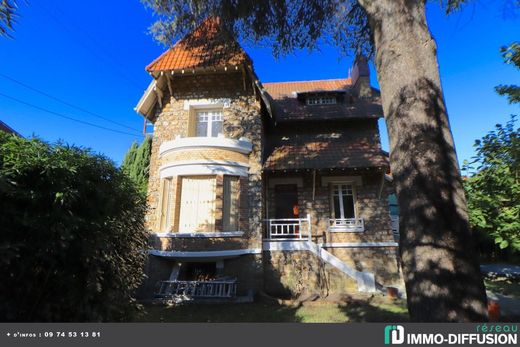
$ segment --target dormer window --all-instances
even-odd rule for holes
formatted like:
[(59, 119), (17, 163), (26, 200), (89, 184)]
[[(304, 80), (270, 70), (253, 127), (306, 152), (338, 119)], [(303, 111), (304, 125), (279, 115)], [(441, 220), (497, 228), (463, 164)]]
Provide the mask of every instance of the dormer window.
[(203, 111), (197, 111), (197, 130), (196, 137), (216, 137), (223, 132), (223, 116), (221, 110), (205, 110)]
[(327, 105), (336, 104), (337, 100), (336, 96), (332, 96), (330, 95), (328, 96), (307, 96), (306, 101), (307, 105)]

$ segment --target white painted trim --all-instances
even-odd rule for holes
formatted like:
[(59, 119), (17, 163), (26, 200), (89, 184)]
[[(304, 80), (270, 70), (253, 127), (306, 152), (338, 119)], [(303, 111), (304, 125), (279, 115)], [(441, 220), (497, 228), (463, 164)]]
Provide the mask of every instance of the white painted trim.
[(398, 243), (396, 242), (347, 242), (343, 243), (323, 243), (317, 244), (321, 247), (330, 248), (366, 248), (389, 247), (398, 247)]
[(348, 227), (344, 227), (346, 228), (342, 228), (330, 229), (330, 227), (327, 231), (331, 233), (364, 233), (365, 231), (364, 229), (362, 230), (349, 229)]
[(331, 265), (357, 281), (358, 291), (363, 292), (375, 292), (376, 288), (375, 277), (373, 273), (359, 271), (346, 264), (338, 258), (312, 241), (303, 242), (285, 241), (280, 242), (272, 241), (263, 241), (263, 251), (308, 251), (314, 254), (327, 263)]
[(322, 187), (326, 187), (329, 183), (348, 184), (353, 184), (357, 186), (361, 186), (362, 184), (362, 177), (360, 176), (323, 176), (321, 179)]
[(144, 92), (138, 103), (134, 109), (138, 113), (146, 118), (150, 118), (151, 114), (150, 113), (153, 109), (153, 107), (157, 101), (157, 97), (154, 91), (157, 83), (155, 79), (151, 81), (151, 82), (147, 88)]
[(282, 178), (269, 178), (268, 181), (269, 188), (273, 188), (277, 185), (290, 184), (296, 184), (298, 188), (302, 188), (303, 186), (303, 178), (299, 177), (284, 177)]
[(150, 250), (147, 252), (151, 255), (162, 257), (173, 258), (202, 258), (217, 257), (219, 258), (234, 257), (242, 255), (255, 254), (261, 254), (263, 249), (238, 249), (236, 250), (208, 251), (185, 252), (175, 251), (170, 251)]
[(221, 98), (219, 99), (194, 99), (184, 100), (183, 109), (188, 110), (191, 108), (197, 109), (212, 108), (229, 108), (232, 99), (226, 98)]
[(246, 138), (241, 138), (237, 140), (221, 136), (219, 137), (192, 137), (178, 138), (174, 140), (165, 142), (161, 144), (159, 151), (160, 156), (179, 150), (193, 149), (214, 148), (229, 150), (245, 154), (249, 154), (252, 150), (252, 143)]
[(230, 232), (198, 232), (180, 233), (182, 232), (174, 233), (166, 232), (162, 233), (158, 233), (154, 234), (158, 237), (171, 238), (218, 238), (235, 237), (239, 237), (243, 236), (244, 232), (242, 231), (232, 231)]
[(232, 161), (206, 160), (192, 160), (190, 161), (178, 161), (164, 165), (159, 168), (160, 178), (163, 178), (175, 176), (185, 176), (208, 175), (215, 175), (219, 174), (248, 177), (248, 171), (249, 165)]

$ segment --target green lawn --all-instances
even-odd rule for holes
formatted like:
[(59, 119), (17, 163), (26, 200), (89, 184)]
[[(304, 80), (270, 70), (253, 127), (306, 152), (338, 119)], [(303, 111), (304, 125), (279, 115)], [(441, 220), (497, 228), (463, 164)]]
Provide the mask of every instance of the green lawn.
[[(297, 305), (286, 305), (270, 302), (259, 302), (239, 304), (195, 304), (189, 303), (176, 306), (145, 306), (145, 313), (136, 321), (145, 322), (291, 322), (314, 323), (372, 322), (396, 322), (409, 320), (405, 300), (392, 300), (386, 297), (377, 295), (372, 297), (350, 299), (345, 302), (325, 302), (321, 301), (307, 302)], [(488, 279), (484, 281), (488, 290), (520, 299), (520, 281), (503, 278)]]
[(407, 321), (408, 316), (404, 300), (392, 301), (386, 298), (377, 296), (366, 300), (353, 300), (347, 303), (317, 302), (310, 302), (298, 305), (282, 305), (274, 303), (259, 302), (243, 304), (186, 304), (172, 307), (158, 306), (145, 306), (146, 313), (137, 321), (146, 322), (288, 322), (321, 323), (366, 322)]

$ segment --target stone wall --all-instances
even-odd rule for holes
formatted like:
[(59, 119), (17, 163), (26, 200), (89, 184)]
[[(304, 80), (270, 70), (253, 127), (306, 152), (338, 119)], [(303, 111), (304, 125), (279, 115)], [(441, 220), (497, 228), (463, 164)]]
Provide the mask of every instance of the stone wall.
[(248, 291), (253, 291), (254, 294), (263, 289), (263, 273), (262, 254), (253, 254), (251, 255), (245, 255), (238, 257), (224, 260), (224, 264), (223, 275), (232, 277), (236, 277), (238, 281), (237, 292), (238, 295), (244, 295), (248, 294)]
[[(146, 226), (152, 233), (165, 231), (158, 230), (161, 190), (160, 167), (171, 162), (186, 160), (224, 160), (241, 162), (249, 165), (248, 177), (239, 177), (239, 230), (244, 232), (243, 237), (221, 238), (180, 238), (152, 237), (152, 246), (156, 249), (168, 251), (211, 251), (252, 248), (262, 249), (262, 191), (261, 166), (263, 132), (259, 97), (255, 94), (250, 76), (239, 71), (235, 72), (195, 75), (175, 75), (171, 82), (171, 92), (164, 90), (165, 95), (162, 101), (162, 107), (158, 106), (155, 118), (148, 190), (148, 210), (146, 218)], [(238, 140), (243, 137), (249, 140), (253, 145), (252, 152), (248, 155), (216, 148), (176, 150), (160, 156), (159, 151), (161, 145), (165, 142), (190, 135), (190, 111), (185, 104), (202, 100), (223, 103), (223, 132), (225, 137)], [(261, 287), (263, 282), (261, 254), (256, 256), (243, 256), (225, 261), (224, 271), (231, 276), (237, 276), (240, 283), (239, 287), (241, 291), (248, 287), (256, 289)], [(150, 256), (147, 265), (147, 271), (149, 278), (141, 289), (142, 293), (153, 294), (153, 287), (158, 280), (168, 278), (173, 261)], [(181, 177), (172, 177), (174, 209), (171, 232), (178, 231), (181, 183)], [(215, 226), (216, 231), (223, 231), (222, 214), (222, 194), (223, 175), (217, 175)]]
[(329, 252), (340, 259), (346, 264), (359, 271), (370, 272), (374, 274), (377, 283), (387, 286), (402, 286), (402, 275), (398, 261), (398, 247), (365, 247), (363, 248), (324, 248)]
[[(313, 181), (313, 174), (309, 172), (287, 174), (269, 175), (268, 179), (273, 178), (293, 179), (298, 178), (302, 180), (303, 184), (298, 190), (299, 218), (306, 218), (307, 214), (311, 215), (313, 240), (319, 243), (340, 242), (394, 242), (391, 230), (386, 188), (379, 197), (382, 173), (378, 172), (372, 173), (345, 172), (337, 173), (326, 173), (319, 171)], [(365, 232), (332, 232), (328, 231), (330, 219), (332, 215), (330, 186), (322, 184), (322, 179), (330, 176), (337, 177), (360, 177), (361, 185), (355, 185), (357, 217), (364, 219), (365, 227)], [(274, 218), (275, 208), (275, 188), (270, 186), (267, 190), (268, 202), (268, 212), (269, 218)], [(281, 180), (279, 184), (285, 184)]]
[[(312, 172), (270, 175), (271, 179), (288, 179), (295, 183), (295, 178), (301, 179), (303, 184), (298, 189), (299, 217), (304, 218), (310, 213), (312, 224), (313, 241), (317, 243), (395, 243), (391, 227), (387, 195), (390, 190), (381, 187), (382, 172), (364, 172), (346, 171), (342, 173), (335, 172), (317, 172), (314, 182)], [(350, 266), (360, 271), (373, 272), (377, 282), (384, 285), (401, 285), (401, 275), (398, 257), (398, 248), (394, 246), (388, 247), (353, 247), (340, 246), (324, 248)], [(357, 218), (364, 218), (365, 232), (332, 232), (328, 230), (329, 224), (329, 219), (332, 215), (330, 192), (330, 187), (322, 184), (322, 177), (336, 177), (345, 176), (361, 178), (361, 184), (355, 186)], [(272, 261), (265, 260), (271, 269), (265, 279), (270, 283), (268, 287), (275, 286), (273, 271), (282, 275), (282, 282), (278, 286), (278, 293), (282, 287), (290, 288), (291, 292), (299, 289), (295, 282), (298, 273), (297, 269), (290, 270), (291, 264), (303, 262), (301, 252), (271, 252), (270, 257)], [(274, 187), (268, 187), (268, 212), (270, 216), (274, 216), (275, 207), (274, 196)], [(341, 290), (345, 287), (332, 280), (329, 287)], [(309, 277), (308, 282), (316, 289), (317, 280)], [(331, 267), (329, 274), (340, 273), (337, 269)], [(308, 254), (303, 258), (312, 259)], [(314, 193), (313, 198), (313, 186), (315, 182)], [(314, 267), (317, 265), (308, 265)]]
[(273, 251), (269, 252), (264, 252), (264, 287), (267, 294), (277, 297), (296, 297), (304, 293), (313, 293), (325, 296), (332, 294), (348, 293), (357, 291), (357, 282), (346, 275), (334, 267), (324, 262), (311, 252), (305, 251)]
[[(255, 243), (258, 247), (261, 242), (261, 229), (262, 207), (261, 196), (262, 188), (261, 173), (262, 123), (260, 111), (260, 103), (251, 86), (251, 80), (249, 76), (236, 72), (226, 74), (190, 75), (172, 77), (172, 95), (165, 95), (162, 109), (158, 110), (154, 125), (154, 131), (152, 148), (148, 194), (148, 211), (146, 221), (147, 228), (152, 231), (158, 231), (159, 213), (158, 209), (161, 196), (161, 181), (159, 175), (159, 168), (163, 165), (176, 161), (205, 159), (214, 160), (226, 160), (244, 162), (249, 165), (249, 177), (240, 181), (241, 192), (240, 207), (240, 226), (246, 233), (246, 238), (258, 238)], [(244, 137), (251, 141), (253, 145), (253, 150), (248, 156), (238, 153), (220, 149), (189, 149), (166, 153), (162, 158), (159, 154), (159, 147), (166, 141), (174, 140), (178, 136), (187, 138), (189, 131), (190, 111), (185, 108), (185, 101), (201, 99), (225, 100), (226, 105), (223, 109), (224, 122), (223, 127), (224, 136), (228, 138), (237, 139)], [(176, 205), (173, 224), (173, 232), (178, 226), (174, 223), (178, 216), (178, 205), (180, 200), (178, 179), (174, 178), (176, 187), (175, 200)], [(221, 201), (217, 198), (217, 204), (221, 206)], [(217, 218), (217, 230), (220, 223)], [(217, 181), (223, 178), (217, 176)]]

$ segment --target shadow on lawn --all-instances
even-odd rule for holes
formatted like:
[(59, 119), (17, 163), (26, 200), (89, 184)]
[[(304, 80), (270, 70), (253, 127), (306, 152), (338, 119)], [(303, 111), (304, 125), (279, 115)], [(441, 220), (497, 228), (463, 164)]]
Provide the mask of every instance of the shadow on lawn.
[(273, 302), (258, 302), (243, 304), (187, 304), (169, 307), (161, 306), (149, 306), (145, 308), (147, 313), (137, 320), (143, 322), (205, 322), (209, 323), (232, 322), (285, 322), (308, 323), (374, 322), (400, 322), (409, 320), (404, 301), (390, 301), (386, 298), (379, 297), (364, 299), (352, 299), (342, 302), (312, 301), (287, 305)]
[(359, 300), (355, 299), (345, 304), (340, 304), (339, 306), (342, 312), (348, 317), (350, 322), (405, 322), (409, 321), (409, 317), (405, 302), (402, 300), (391, 301), (390, 299), (381, 297), (373, 297), (366, 300)]

